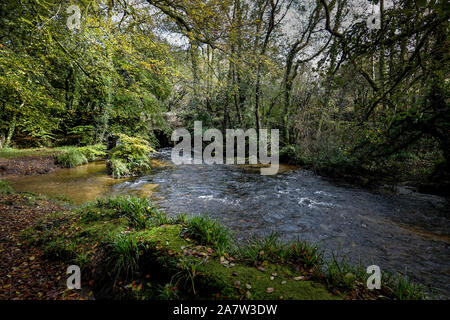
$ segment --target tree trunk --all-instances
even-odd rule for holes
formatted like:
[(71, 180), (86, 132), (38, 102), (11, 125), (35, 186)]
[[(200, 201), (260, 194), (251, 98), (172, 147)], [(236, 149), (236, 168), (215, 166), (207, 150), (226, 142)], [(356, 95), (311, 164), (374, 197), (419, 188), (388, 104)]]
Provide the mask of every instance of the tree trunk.
[[(12, 138), (14, 134), (17, 123), (17, 112), (18, 111), (14, 112), (12, 120), (10, 124), (6, 138), (4, 143), (3, 146), (5, 148), (9, 147), (10, 144), (12, 140)], [(24, 103), (23, 102), (19, 108), (19, 109), (23, 107)]]

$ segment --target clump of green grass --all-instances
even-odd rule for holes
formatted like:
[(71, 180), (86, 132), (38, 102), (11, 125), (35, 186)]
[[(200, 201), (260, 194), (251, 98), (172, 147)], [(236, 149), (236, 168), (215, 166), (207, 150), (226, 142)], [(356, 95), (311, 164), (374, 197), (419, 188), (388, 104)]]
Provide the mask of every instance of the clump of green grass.
[(413, 283), (408, 276), (404, 276), (394, 275), (388, 272), (383, 275), (382, 280), (382, 286), (387, 287), (394, 298), (400, 300), (421, 300), (426, 299), (426, 288), (422, 285)]
[[(366, 288), (367, 279), (371, 276), (366, 272), (366, 268), (360, 263), (357, 265), (352, 265), (344, 258), (338, 260), (333, 254), (331, 259), (326, 266), (325, 271), (325, 280), (327, 283), (328, 287), (340, 290), (345, 292), (353, 290), (358, 286)], [(383, 271), (381, 279), (381, 287), (379, 294), (388, 296), (393, 299), (404, 300), (420, 300), (426, 298), (426, 291), (424, 286), (413, 283), (407, 276), (403, 276), (395, 275), (388, 271)]]
[(0, 151), (0, 158), (5, 158), (7, 159), (24, 157), (37, 156), (45, 156), (54, 154), (57, 149), (47, 148), (35, 148), (27, 149), (5, 148), (1, 148)]
[(180, 288), (180, 282), (184, 281), (184, 287), (187, 287), (194, 295), (198, 294), (195, 288), (196, 276), (199, 272), (199, 268), (203, 263), (203, 261), (187, 256), (183, 256), (179, 259), (177, 264), (180, 270), (172, 277), (171, 282), (175, 281), (176, 287)]
[(357, 282), (365, 284), (369, 275), (361, 264), (357, 266), (352, 265), (344, 258), (339, 260), (332, 254), (331, 260), (327, 262), (325, 270), (325, 279), (329, 287), (336, 288), (342, 290), (350, 290), (355, 288)]
[(180, 300), (179, 293), (179, 291), (176, 285), (171, 283), (168, 283), (163, 286), (159, 286), (157, 290), (158, 295), (157, 296), (158, 299), (163, 300)]
[(0, 181), (0, 195), (4, 195), (13, 194), (13, 190), (11, 186), (7, 181), (1, 180)]
[(298, 240), (286, 244), (281, 242), (276, 233), (272, 233), (263, 238), (259, 238), (253, 237), (245, 244), (236, 248), (236, 255), (245, 261), (252, 263), (266, 261), (274, 263), (284, 262), (288, 262), (300, 265), (305, 269), (319, 269), (323, 262), (323, 255), (317, 246)]
[(287, 252), (286, 256), (287, 260), (294, 263), (303, 265), (305, 268), (310, 269), (316, 267), (318, 267), (323, 264), (323, 252), (319, 250), (318, 246), (297, 239), (297, 240), (290, 243), (285, 249)]
[(184, 231), (183, 230), (183, 235), (194, 239), (203, 245), (210, 245), (216, 249), (220, 252), (225, 250), (229, 248), (231, 241), (230, 234), (229, 230), (222, 226), (220, 223), (205, 216), (196, 216), (189, 219), (186, 227)]
[(129, 277), (135, 272), (136, 272), (139, 266), (139, 259), (145, 249), (144, 245), (133, 232), (128, 234), (124, 234), (113, 237), (111, 241), (112, 247), (112, 252), (110, 258), (110, 265), (112, 266), (113, 276), (117, 279), (121, 276)]
[(95, 161), (104, 158), (106, 155), (106, 148), (104, 145), (100, 144), (96, 144), (96, 145), (87, 146), (78, 148), (79, 151), (86, 157), (88, 161)]
[(56, 162), (62, 166), (66, 168), (70, 168), (85, 164), (89, 161), (88, 160), (83, 153), (78, 150), (79, 149), (74, 147), (72, 148), (68, 148), (63, 152), (57, 155), (56, 158)]
[(70, 241), (66, 242), (62, 239), (56, 239), (58, 240), (50, 241), (45, 247), (44, 256), (50, 259), (56, 260), (69, 261), (73, 260), (77, 256), (76, 249), (77, 251), (76, 243)]
[(70, 168), (85, 164), (91, 161), (94, 161), (102, 158), (106, 156), (105, 149), (104, 145), (98, 145), (82, 147), (68, 147), (60, 148), (61, 153), (57, 154), (56, 158), (56, 162), (66, 168)]
[(169, 223), (171, 221), (167, 216), (156, 208), (150, 200), (143, 198), (132, 196), (116, 196), (118, 197), (103, 198), (84, 206), (81, 213), (81, 217), (84, 222), (97, 221), (107, 219), (114, 219), (123, 217), (129, 220), (130, 226), (139, 229), (143, 229), (147, 227)]

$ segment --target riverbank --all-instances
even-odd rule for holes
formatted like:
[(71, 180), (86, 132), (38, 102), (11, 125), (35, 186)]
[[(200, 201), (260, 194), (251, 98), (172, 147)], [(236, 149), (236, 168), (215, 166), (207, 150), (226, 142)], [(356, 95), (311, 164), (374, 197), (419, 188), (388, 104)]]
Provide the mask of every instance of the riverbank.
[(58, 152), (53, 149), (28, 149), (24, 150), (10, 149), (0, 149), (0, 176), (3, 177), (19, 176), (30, 175), (43, 174), (52, 172), (61, 167), (61, 166), (55, 163), (55, 157)]
[(51, 173), (61, 168), (71, 168), (104, 158), (106, 155), (105, 151), (106, 147), (102, 145), (95, 145), (83, 147), (73, 147), (69, 146), (54, 148), (15, 149), (11, 148), (0, 149), (0, 178), (8, 178), (20, 176), (27, 176)]
[[(30, 292), (25, 298), (34, 299), (78, 299), (83, 298), (102, 299), (330, 299), (415, 299), (423, 297), (421, 289), (401, 279), (383, 277), (382, 290), (368, 291), (365, 284), (368, 275), (363, 270), (336, 262), (325, 264), (319, 249), (306, 243), (299, 242), (283, 245), (273, 236), (239, 245), (230, 236), (229, 231), (214, 221), (204, 217), (188, 218), (182, 215), (171, 219), (146, 199), (134, 197), (122, 197), (102, 199), (74, 208), (59, 202), (27, 194), (13, 194), (3, 186), (4, 193), (0, 198), (2, 223), (7, 229), (1, 234), (14, 234), (14, 241), (2, 241), (2, 269), (9, 281), (1, 284), (2, 299), (22, 299), (21, 291)], [(78, 264), (82, 270), (82, 294), (75, 295), (64, 288), (66, 276), (62, 272), (71, 264)], [(43, 274), (29, 281), (33, 272), (43, 266), (47, 270), (59, 270), (51, 275)], [(14, 257), (18, 242), (25, 253)], [(22, 283), (28, 283), (28, 291), (14, 288)], [(33, 269), (21, 269), (24, 259)], [(54, 294), (52, 287), (57, 288), (59, 295)], [(29, 261), (39, 262), (36, 266)], [(20, 222), (26, 217), (27, 223)]]
[(413, 155), (412, 153), (406, 152), (391, 157), (380, 162), (374, 161), (364, 163), (354, 158), (350, 154), (346, 153), (329, 154), (325, 153), (303, 154), (291, 145), (284, 148), (280, 151), (280, 159), (282, 162), (300, 166), (305, 169), (313, 171), (317, 175), (325, 177), (340, 185), (349, 186), (357, 186), (363, 188), (372, 190), (387, 189), (395, 190), (402, 189), (407, 189), (414, 192), (423, 193), (440, 196), (450, 199), (450, 178), (446, 167), (446, 163), (442, 161), (436, 161), (433, 156), (429, 154), (423, 155), (423, 159)]

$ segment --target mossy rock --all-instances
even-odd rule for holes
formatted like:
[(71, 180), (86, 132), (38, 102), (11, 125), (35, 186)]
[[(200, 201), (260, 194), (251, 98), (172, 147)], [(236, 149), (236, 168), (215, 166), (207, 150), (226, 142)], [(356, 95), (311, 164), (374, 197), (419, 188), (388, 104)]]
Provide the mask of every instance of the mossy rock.
[[(283, 299), (306, 300), (334, 300), (340, 298), (332, 295), (322, 284), (311, 281), (297, 281), (293, 278), (300, 275), (293, 271), (289, 265), (280, 265), (270, 264), (266, 266), (264, 271), (238, 262), (232, 267), (227, 267), (220, 262), (219, 257), (211, 255), (205, 262), (198, 265), (196, 280), (201, 291), (211, 293), (209, 297), (238, 299), (242, 297), (249, 299)], [(145, 242), (155, 244), (160, 256), (170, 252), (174, 260), (183, 258), (183, 249), (196, 247), (196, 244), (178, 236), (183, 228), (183, 225), (164, 225), (137, 233), (137, 236)], [(195, 257), (199, 263), (203, 258)], [(211, 294), (214, 292), (220, 294), (219, 296)]]

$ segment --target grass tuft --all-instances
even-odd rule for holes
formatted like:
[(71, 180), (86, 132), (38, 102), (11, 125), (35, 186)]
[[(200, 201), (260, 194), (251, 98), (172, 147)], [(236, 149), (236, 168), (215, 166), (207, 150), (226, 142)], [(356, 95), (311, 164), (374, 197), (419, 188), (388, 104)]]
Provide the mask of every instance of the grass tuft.
[(91, 161), (98, 160), (106, 156), (104, 145), (93, 145), (95, 146), (77, 147), (65, 147), (60, 149), (62, 152), (56, 155), (56, 162), (66, 168), (70, 168), (85, 164)]
[(128, 233), (115, 236), (111, 241), (113, 249), (110, 258), (110, 263), (113, 272), (113, 276), (117, 279), (121, 276), (130, 277), (133, 273), (137, 271), (139, 264), (139, 259), (142, 254), (142, 251), (146, 248), (143, 244), (134, 233)]
[(216, 221), (209, 218), (205, 216), (196, 216), (191, 218), (187, 221), (187, 225), (182, 234), (186, 236), (196, 240), (203, 245), (209, 245), (218, 250), (219, 252), (228, 249), (230, 246), (231, 241), (230, 234), (229, 230)]

